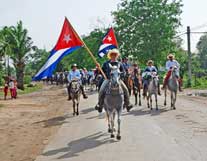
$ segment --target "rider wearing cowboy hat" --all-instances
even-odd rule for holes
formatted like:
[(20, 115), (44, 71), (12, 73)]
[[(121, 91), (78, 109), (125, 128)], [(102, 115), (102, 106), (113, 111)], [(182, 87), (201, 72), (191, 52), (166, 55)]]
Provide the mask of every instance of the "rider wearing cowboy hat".
[[(99, 99), (98, 103), (95, 108), (97, 110), (100, 112), (102, 112), (104, 101), (105, 93), (105, 89), (109, 82), (111, 69), (109, 64), (111, 64), (113, 66), (120, 66), (120, 71), (124, 73), (125, 73), (122, 63), (118, 61), (118, 58), (120, 55), (119, 51), (117, 49), (113, 49), (109, 51), (107, 55), (109, 59), (109, 60), (104, 63), (102, 67), (103, 70), (107, 78), (108, 79), (104, 80), (101, 86), (99, 93)], [(127, 109), (127, 111), (131, 111), (129, 110), (134, 106), (130, 104), (130, 98), (128, 90), (126, 86), (122, 80), (120, 80), (121, 86), (124, 92), (124, 107), (128, 108)], [(100, 65), (98, 64), (97, 64), (98, 66)]]
[[(77, 64), (73, 64), (71, 67), (72, 70), (69, 72), (68, 77), (68, 83), (69, 81), (68, 90), (68, 100), (71, 100), (70, 92), (71, 86), (71, 82), (75, 80), (77, 80), (81, 83), (80, 80), (81, 80), (81, 74), (79, 70), (77, 68)], [(88, 95), (86, 95), (83, 87), (82, 84), (80, 84), (80, 88), (82, 92), (84, 100), (85, 99), (89, 98), (86, 96)]]
[[(151, 73), (154, 72), (157, 74), (157, 68), (153, 65), (153, 61), (152, 60), (148, 60), (147, 65), (147, 66), (144, 71), (142, 76), (143, 80), (143, 85), (146, 86), (147, 84), (147, 87), (149, 83), (148, 76), (151, 76)], [(159, 82), (158, 84), (158, 95), (161, 95)], [(143, 93), (143, 96), (146, 96), (146, 91), (144, 89)]]
[(164, 89), (166, 87), (169, 77), (170, 79), (171, 73), (173, 71), (171, 71), (173, 67), (176, 67), (178, 69), (177, 76), (179, 84), (179, 89), (180, 93), (182, 90), (181, 88), (182, 80), (179, 75), (180, 64), (175, 60), (175, 56), (174, 55), (170, 53), (170, 55), (169, 53), (167, 57), (168, 61), (167, 60), (166, 64), (167, 73), (164, 80), (162, 89)]

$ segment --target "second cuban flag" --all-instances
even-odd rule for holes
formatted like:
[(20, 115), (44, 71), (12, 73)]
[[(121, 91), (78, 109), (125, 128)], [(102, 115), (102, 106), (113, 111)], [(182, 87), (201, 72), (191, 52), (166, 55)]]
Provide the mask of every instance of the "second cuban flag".
[(103, 56), (107, 54), (109, 50), (116, 48), (118, 48), (118, 46), (117, 42), (113, 28), (110, 28), (108, 32), (106, 34), (103, 39), (100, 47), (99, 48), (98, 55), (100, 58), (105, 57)]

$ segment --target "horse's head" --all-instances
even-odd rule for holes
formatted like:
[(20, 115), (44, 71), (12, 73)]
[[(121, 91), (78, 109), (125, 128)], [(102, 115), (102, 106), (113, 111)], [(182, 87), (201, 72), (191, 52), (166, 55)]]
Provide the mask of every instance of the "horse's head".
[(158, 86), (158, 79), (159, 81), (157, 74), (157, 72), (151, 72), (151, 78), (153, 82), (155, 85), (156, 86)]
[(77, 93), (80, 89), (80, 84), (78, 80), (74, 80), (76, 81), (72, 81), (71, 84), (71, 93)]
[(120, 65), (116, 66), (111, 66), (113, 65), (109, 64), (111, 71), (110, 76), (110, 80), (112, 88), (113, 88), (119, 87), (120, 73), (121, 75), (120, 69), (119, 71)]
[(171, 76), (173, 78), (177, 77), (178, 68), (175, 66), (173, 67), (172, 67), (171, 71), (172, 69)]

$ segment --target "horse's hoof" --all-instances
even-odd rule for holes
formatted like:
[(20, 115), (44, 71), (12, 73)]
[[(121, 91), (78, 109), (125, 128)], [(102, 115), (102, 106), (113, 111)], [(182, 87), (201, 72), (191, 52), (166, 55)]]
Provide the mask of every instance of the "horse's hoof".
[(114, 138), (115, 137), (114, 134), (111, 134), (111, 138)]
[(156, 111), (158, 111), (158, 108), (156, 108)]
[(112, 131), (112, 129), (108, 129), (108, 133), (111, 133)]
[(149, 109), (154, 110), (152, 108)]
[(121, 140), (121, 136), (119, 135), (118, 134), (116, 138), (118, 139), (116, 140)]
[(76, 114), (78, 117), (79, 113), (79, 112), (77, 112)]
[(165, 106), (168, 104), (164, 103), (164, 107)]
[(139, 103), (139, 106), (141, 106), (141, 103)]
[(173, 107), (174, 110), (176, 110), (176, 107)]
[(75, 113), (73, 113), (73, 116), (75, 116)]

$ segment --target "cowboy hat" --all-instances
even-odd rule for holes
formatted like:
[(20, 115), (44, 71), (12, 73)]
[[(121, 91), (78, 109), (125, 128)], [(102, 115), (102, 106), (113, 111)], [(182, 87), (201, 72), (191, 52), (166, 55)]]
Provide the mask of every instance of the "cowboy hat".
[(119, 50), (117, 49), (112, 49), (111, 51), (110, 49), (107, 55), (108, 58), (111, 59), (111, 55), (113, 54), (117, 54), (117, 56), (120, 56)]
[(175, 56), (173, 54), (169, 54), (167, 57), (167, 59), (173, 58), (173, 60)]
[(152, 60), (148, 60), (147, 65), (151, 63), (153, 64), (153, 61)]
[(77, 64), (74, 64), (70, 66), (72, 67), (70, 68), (77, 67)]

